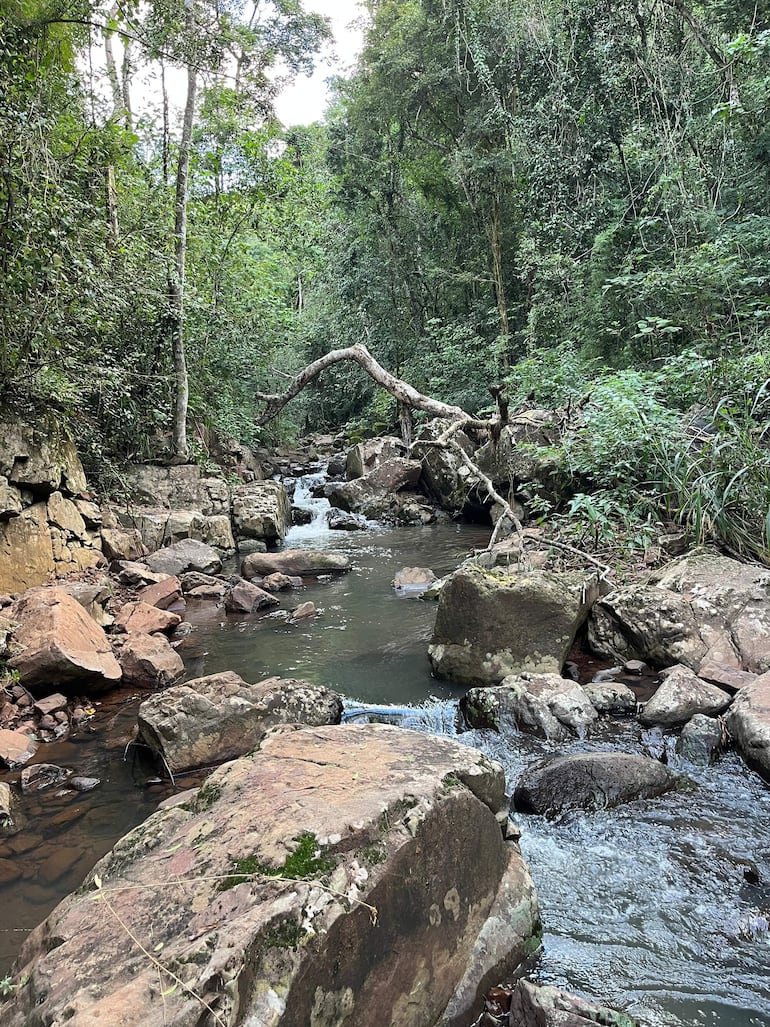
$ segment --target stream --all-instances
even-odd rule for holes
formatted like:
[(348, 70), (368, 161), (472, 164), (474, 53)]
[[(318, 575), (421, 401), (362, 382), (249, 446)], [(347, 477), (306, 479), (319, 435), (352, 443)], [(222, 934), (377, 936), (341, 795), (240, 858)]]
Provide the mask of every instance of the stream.
[[(692, 789), (606, 811), (570, 813), (551, 821), (538, 817), (519, 817), (523, 850), (537, 885), (545, 929), (544, 952), (532, 973), (538, 980), (576, 991), (635, 1015), (645, 1027), (770, 1027), (770, 790), (731, 753), (712, 768), (685, 766), (667, 744), (669, 762), (693, 781)], [(306, 678), (346, 695), (345, 721), (381, 721), (456, 738), (483, 751), (504, 765), (510, 788), (525, 765), (550, 754), (587, 748), (643, 752), (650, 739), (634, 721), (607, 721), (586, 740), (556, 745), (522, 734), (460, 730), (455, 703), (465, 689), (432, 678), (426, 653), (435, 615), (434, 604), (394, 593), (390, 582), (401, 566), (429, 566), (441, 577), (474, 548), (486, 545), (490, 529), (465, 524), (354, 532), (328, 531), (324, 520), (327, 501), (311, 499), (319, 475), (299, 479), (293, 503), (312, 510), (312, 523), (291, 529), (285, 546), (345, 550), (353, 560), (352, 573), (282, 595), (282, 606), (313, 600), (319, 616), (292, 626), (269, 616), (226, 616), (211, 603), (190, 603), (186, 617), (195, 625), (183, 651), (189, 678), (230, 668), (251, 682), (270, 675)], [(135, 750), (123, 758), (140, 696), (118, 692), (99, 706), (88, 731), (40, 749), (37, 761), (59, 763), (102, 778), (97, 790), (76, 797), (56, 796), (55, 789), (25, 799), (30, 828), (0, 845), (0, 979), (7, 971), (24, 936), (124, 833), (152, 812), (173, 790)], [(177, 788), (188, 788), (200, 778), (182, 776)]]

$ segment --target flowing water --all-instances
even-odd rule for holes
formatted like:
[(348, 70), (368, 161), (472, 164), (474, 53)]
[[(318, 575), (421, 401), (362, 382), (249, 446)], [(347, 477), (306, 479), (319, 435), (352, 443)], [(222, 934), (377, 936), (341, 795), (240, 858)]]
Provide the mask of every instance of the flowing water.
[[(695, 783), (686, 791), (609, 811), (568, 814), (556, 820), (519, 816), (523, 849), (538, 887), (545, 930), (543, 955), (534, 971), (536, 977), (630, 1011), (647, 1027), (770, 1027), (770, 790), (732, 754), (710, 769), (680, 765), (669, 745), (669, 759)], [(348, 533), (327, 531), (324, 516), (328, 503), (309, 498), (316, 479), (301, 479), (293, 501), (314, 510), (311, 524), (291, 529), (287, 546), (344, 550), (352, 556), (352, 573), (281, 596), (284, 607), (311, 599), (321, 611), (316, 618), (291, 626), (269, 616), (227, 617), (210, 603), (190, 607), (187, 614), (196, 626), (184, 654), (190, 677), (230, 668), (252, 682), (270, 674), (301, 677), (328, 685), (346, 696), (345, 721), (378, 721), (449, 736), (482, 749), (505, 766), (510, 788), (524, 766), (558, 749), (524, 734), (460, 730), (455, 709), (461, 690), (431, 678), (426, 649), (435, 614), (434, 604), (396, 594), (389, 583), (401, 566), (427, 565), (440, 575), (452, 569), (469, 550), (485, 544), (489, 531), (471, 526), (443, 526)], [(31, 829), (15, 843), (28, 851), (15, 853), (0, 845), (0, 867), (21, 869), (25, 877), (0, 889), (0, 977), (25, 931), (45, 915), (119, 835), (145, 817), (172, 788), (156, 780), (149, 765), (123, 760), (123, 742), (135, 717), (136, 699), (122, 694), (99, 708), (91, 735), (42, 749), (38, 758), (75, 766), (103, 778), (102, 788), (73, 800), (43, 792), (30, 816)], [(614, 721), (588, 739), (565, 748), (643, 750), (645, 742), (636, 724)]]

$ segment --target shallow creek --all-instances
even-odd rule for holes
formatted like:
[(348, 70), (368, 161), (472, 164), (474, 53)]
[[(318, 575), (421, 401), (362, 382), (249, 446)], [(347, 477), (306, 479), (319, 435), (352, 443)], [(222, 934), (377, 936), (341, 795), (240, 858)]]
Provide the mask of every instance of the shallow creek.
[[(555, 821), (521, 817), (522, 845), (538, 887), (545, 930), (545, 952), (533, 972), (540, 980), (582, 992), (635, 1014), (646, 1027), (770, 1027), (770, 790), (732, 754), (708, 770), (681, 766), (697, 785), (693, 790), (608, 811), (567, 815)], [(395, 572), (405, 565), (429, 566), (440, 575), (452, 569), (474, 546), (484, 546), (489, 532), (469, 525), (353, 532), (327, 532), (322, 519), (326, 501), (311, 501), (303, 479), (294, 501), (315, 510), (314, 523), (292, 529), (286, 545), (340, 549), (352, 554), (354, 568), (349, 575), (306, 587), (286, 603), (312, 600), (321, 611), (316, 618), (291, 627), (273, 618), (225, 617), (222, 611), (202, 603), (187, 610), (195, 629), (184, 652), (189, 677), (231, 668), (251, 682), (271, 674), (300, 677), (323, 683), (349, 697), (344, 718), (352, 722), (383, 721), (447, 736), (480, 748), (504, 765), (511, 786), (524, 765), (557, 750), (548, 743), (512, 732), (458, 731), (455, 702), (463, 690), (431, 678), (426, 652), (435, 613), (433, 604), (395, 594), (390, 584)], [(30, 830), (0, 848), (0, 868), (16, 868), (24, 877), (0, 886), (0, 977), (5, 972), (27, 930), (42, 919), (120, 835), (147, 816), (173, 788), (154, 779), (151, 767), (136, 752), (124, 761), (123, 752), (139, 698), (119, 694), (98, 707), (91, 733), (41, 749), (38, 759), (70, 766), (103, 779), (98, 790), (69, 800), (46, 793), (29, 803)], [(614, 721), (588, 740), (559, 747), (642, 750), (648, 741), (634, 724)], [(196, 779), (183, 776), (176, 786), (189, 787)], [(678, 761), (669, 744), (669, 762)]]

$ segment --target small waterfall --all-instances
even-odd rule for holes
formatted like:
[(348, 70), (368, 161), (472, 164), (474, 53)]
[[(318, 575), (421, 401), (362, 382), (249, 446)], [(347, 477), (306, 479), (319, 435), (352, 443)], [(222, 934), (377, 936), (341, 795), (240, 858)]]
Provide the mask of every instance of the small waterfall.
[(328, 500), (324, 497), (318, 497), (313, 496), (313, 490), (327, 480), (327, 472), (324, 468), (319, 471), (299, 477), (296, 481), (292, 502), (292, 506), (310, 513), (311, 517), (309, 523), (292, 526), (287, 535), (287, 541), (289, 545), (296, 544), (296, 539), (323, 534), (329, 532), (326, 516), (331, 507)]

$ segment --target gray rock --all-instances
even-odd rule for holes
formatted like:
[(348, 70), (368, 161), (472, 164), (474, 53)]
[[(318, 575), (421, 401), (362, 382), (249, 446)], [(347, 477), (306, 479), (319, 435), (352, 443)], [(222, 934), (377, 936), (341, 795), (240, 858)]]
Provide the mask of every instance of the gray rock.
[(555, 674), (535, 674), (522, 676), (507, 676), (500, 686), (470, 689), (461, 701), (460, 706), (467, 723), (473, 728), (492, 728), (503, 731), (507, 726), (553, 740), (563, 740), (573, 733), (583, 737), (598, 715), (578, 683)]
[(82, 793), (91, 791), (98, 787), (101, 783), (100, 778), (81, 776), (76, 776), (69, 779), (68, 786), (78, 792)]
[(278, 605), (278, 600), (271, 594), (248, 581), (240, 580), (228, 592), (225, 599), (225, 607), (229, 612), (252, 613), (264, 608)]
[(291, 515), (289, 500), (285, 488), (280, 483), (273, 481), (260, 481), (239, 486), (233, 491), (232, 506), (232, 513), (235, 536), (239, 539), (283, 539), (287, 531)]
[(646, 704), (639, 717), (641, 723), (647, 725), (677, 726), (686, 723), (697, 713), (716, 714), (723, 712), (730, 704), (731, 696), (722, 690), (700, 679), (687, 666), (676, 666), (668, 671), (663, 682)]
[(632, 716), (636, 714), (637, 706), (636, 694), (627, 686), (619, 682), (606, 681), (604, 682), (593, 682), (582, 686), (585, 693), (592, 705), (598, 713), (617, 716)]
[(707, 766), (715, 762), (718, 756), (724, 747), (724, 740), (725, 732), (720, 721), (702, 714), (696, 714), (683, 728), (680, 737), (677, 741), (677, 752), (690, 762), (698, 765)]
[(526, 980), (520, 980), (513, 990), (509, 1020), (510, 1027), (589, 1027), (594, 1024), (610, 1027), (640, 1027), (639, 1023), (626, 1014), (592, 1003), (581, 997), (567, 993), (551, 986), (536, 985)]
[(41, 763), (30, 766), (25, 766), (21, 772), (21, 789), (23, 793), (37, 792), (61, 783), (73, 774), (72, 769), (63, 768), (53, 764)]
[(344, 473), (349, 480), (360, 478), (379, 467), (383, 461), (387, 461), (395, 457), (403, 457), (407, 449), (402, 440), (394, 436), (382, 436), (353, 445), (348, 451), (345, 458)]
[(248, 580), (257, 577), (265, 577), (275, 573), (281, 573), (291, 576), (315, 576), (347, 572), (350, 568), (350, 559), (340, 552), (327, 552), (316, 550), (288, 549), (273, 553), (252, 553), (242, 561), (241, 570), (242, 576)]
[(207, 574), (215, 573), (221, 570), (222, 564), (219, 554), (214, 548), (196, 540), (190, 539), (185, 539), (159, 550), (147, 557), (145, 561), (153, 572), (179, 576), (189, 571), (197, 571)]
[(677, 780), (675, 775), (664, 765), (654, 760), (634, 755), (601, 752), (572, 754), (536, 764), (526, 769), (519, 779), (514, 792), (514, 807), (518, 812), (551, 815), (572, 809), (600, 809), (612, 807), (641, 798), (648, 798), (660, 795), (674, 787)]
[(435, 673), (468, 686), (497, 684), (507, 675), (524, 673), (559, 673), (578, 630), (585, 618), (592, 598), (590, 580), (583, 574), (559, 574), (543, 571), (509, 573), (499, 570), (486, 570), (468, 562), (447, 578), (440, 592), (435, 626), (429, 654)]
[(369, 525), (366, 518), (358, 514), (347, 512), (343, 510), (333, 508), (328, 511), (326, 516), (328, 527), (332, 530), (355, 531), (368, 529)]
[(403, 594), (420, 594), (424, 592), (437, 582), (438, 578), (430, 568), (420, 567), (405, 567), (395, 573), (392, 584), (396, 591)]

